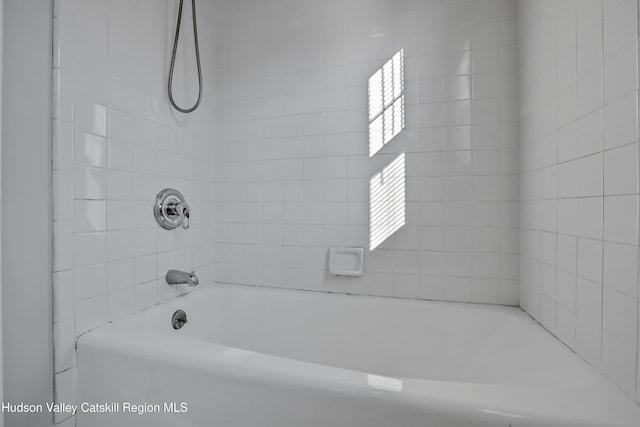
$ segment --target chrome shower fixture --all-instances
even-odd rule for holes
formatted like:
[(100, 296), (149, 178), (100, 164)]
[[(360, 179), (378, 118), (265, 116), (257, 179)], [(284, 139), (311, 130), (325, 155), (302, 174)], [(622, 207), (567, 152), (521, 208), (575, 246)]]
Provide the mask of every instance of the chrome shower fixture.
[(171, 230), (180, 226), (187, 231), (190, 226), (190, 216), (191, 208), (186, 202), (184, 197), (178, 190), (167, 188), (161, 191), (156, 197), (154, 204), (154, 216), (159, 225), (164, 229)]

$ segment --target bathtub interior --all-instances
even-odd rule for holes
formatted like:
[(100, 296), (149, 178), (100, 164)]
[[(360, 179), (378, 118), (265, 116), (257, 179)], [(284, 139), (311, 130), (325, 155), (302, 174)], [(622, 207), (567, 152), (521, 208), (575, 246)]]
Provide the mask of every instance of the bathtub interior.
[[(519, 308), (478, 304), (407, 300), (380, 297), (354, 296), (219, 284), (203, 286), (193, 293), (138, 316), (140, 327), (162, 334), (170, 334), (178, 339), (196, 340), (278, 357), (391, 377), (547, 388), (552, 385), (566, 389), (597, 389), (607, 382), (593, 371), (583, 360), (544, 329)], [(185, 309), (189, 322), (180, 330), (173, 330), (168, 320), (176, 309)]]

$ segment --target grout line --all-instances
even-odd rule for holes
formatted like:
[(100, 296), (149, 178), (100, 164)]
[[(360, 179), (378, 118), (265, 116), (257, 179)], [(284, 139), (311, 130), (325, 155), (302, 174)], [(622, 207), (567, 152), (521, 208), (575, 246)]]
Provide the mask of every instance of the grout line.
[[(557, 320), (558, 316), (558, 238), (558, 222), (559, 217), (558, 210), (558, 205), (557, 201), (558, 197), (559, 187), (558, 183), (560, 182), (559, 176), (558, 157), (558, 132), (559, 128), (557, 123), (558, 107), (558, 90), (557, 86), (558, 66), (557, 62), (558, 54), (557, 34), (554, 38), (554, 46), (555, 54), (554, 63), (555, 73), (554, 77), (555, 89), (555, 110), (556, 114), (555, 121), (556, 121), (555, 128), (553, 132), (555, 141), (555, 158), (554, 162), (556, 183), (555, 224), (554, 236), (555, 242), (555, 255), (554, 294), (553, 299), (554, 307), (553, 331), (554, 336), (558, 336), (558, 324)], [(577, 84), (576, 82), (576, 107), (577, 105)]]
[[(639, 373), (640, 367), (639, 365), (640, 361), (640, 254), (636, 279), (638, 286), (638, 294), (636, 304), (636, 355), (635, 368), (636, 372), (635, 379), (635, 400), (640, 402), (640, 377)], [(639, 32), (640, 28), (640, 0), (636, 2), (636, 41), (638, 44), (638, 50), (636, 58), (636, 67), (638, 67), (638, 61), (640, 58), (640, 36)], [(636, 196), (636, 209), (637, 223), (638, 227), (637, 232), (636, 249), (640, 243), (640, 215), (638, 215), (638, 201), (640, 196)], [(636, 116), (640, 110), (640, 105), (638, 101), (638, 89), (636, 86)], [(640, 168), (640, 150), (638, 150), (638, 156), (636, 166)], [(636, 133), (638, 130), (638, 121), (639, 117), (636, 117)], [(638, 183), (638, 188), (640, 188), (640, 181)], [(638, 174), (638, 179), (640, 180), (640, 174)]]
[[(578, 326), (578, 247), (579, 249), (578, 230), (576, 225), (575, 247), (575, 259), (573, 283), (574, 287), (574, 316), (573, 347), (577, 348)], [(578, 77), (577, 67), (578, 61), (578, 19), (577, 8), (573, 8), (575, 27), (574, 33), (575, 41), (574, 52), (575, 56), (574, 71), (574, 78), (576, 82), (576, 111), (577, 113), (578, 97), (578, 93), (577, 89)], [(576, 148), (576, 155), (578, 151), (578, 119), (576, 116), (576, 135), (575, 133), (576, 143), (575, 150)], [(576, 223), (577, 221), (577, 212), (578, 198), (577, 185), (576, 187)], [(558, 213), (558, 203), (556, 200), (556, 210)]]
[[(604, 138), (604, 123), (601, 129), (601, 137), (602, 149), (600, 152), (602, 156), (601, 162), (602, 168), (601, 195), (603, 201), (602, 206), (601, 226), (602, 228), (601, 253), (600, 290), (601, 294), (600, 309), (601, 309), (600, 318), (600, 350), (599, 371), (603, 372), (604, 335), (604, 264), (605, 260), (604, 255), (604, 193), (605, 183)], [(601, 61), (599, 65), (601, 70), (601, 94), (603, 104), (601, 108), (604, 109), (605, 80), (604, 75), (604, 4), (601, 0), (600, 8), (601, 16), (600, 22), (601, 36), (601, 47), (600, 51), (601, 57)]]

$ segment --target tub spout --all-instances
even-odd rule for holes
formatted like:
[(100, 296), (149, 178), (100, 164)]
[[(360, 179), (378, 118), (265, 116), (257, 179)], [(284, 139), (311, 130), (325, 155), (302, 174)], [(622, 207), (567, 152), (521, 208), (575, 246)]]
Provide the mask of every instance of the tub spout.
[(176, 270), (169, 270), (166, 275), (166, 279), (167, 283), (171, 285), (184, 284), (188, 284), (189, 288), (195, 286), (199, 284), (199, 280), (195, 273), (196, 272), (187, 272)]

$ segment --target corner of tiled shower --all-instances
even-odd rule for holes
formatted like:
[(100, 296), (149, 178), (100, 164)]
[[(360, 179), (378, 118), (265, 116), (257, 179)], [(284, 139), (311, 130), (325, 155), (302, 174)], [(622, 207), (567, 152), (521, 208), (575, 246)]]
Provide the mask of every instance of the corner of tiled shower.
[[(199, 1), (199, 27), (205, 74), (205, 104), (195, 115), (173, 117), (164, 95), (175, 2), (110, 0), (54, 1), (53, 125), (55, 401), (75, 401), (75, 338), (91, 328), (177, 296), (162, 280), (168, 268), (196, 269), (203, 283), (218, 282), (397, 297), (519, 305), (603, 374), (639, 401), (638, 312), (638, 1), (559, 2), (492, 0), (480, 2), (376, 2), (375, 8), (364, 0), (304, 2)], [(374, 250), (367, 251), (365, 278), (335, 278), (324, 273), (328, 246), (370, 246), (370, 179), (403, 152), (406, 166), (406, 224)], [(405, 129), (370, 158), (367, 113), (368, 78), (399, 50), (404, 49)], [(150, 206), (155, 194), (168, 185), (185, 191), (194, 211), (194, 229), (167, 235), (154, 224)], [(597, 58), (588, 47), (595, 43), (601, 48)], [(73, 417), (55, 423), (74, 425)], [(444, 55), (437, 43), (447, 43)]]
[(616, 2), (601, 1), (559, 2), (519, 2), (521, 85), (521, 162), (521, 283), (520, 304), (524, 309), (596, 369), (640, 402), (638, 342), (639, 319), (638, 293), (638, 1), (628, 0)]

